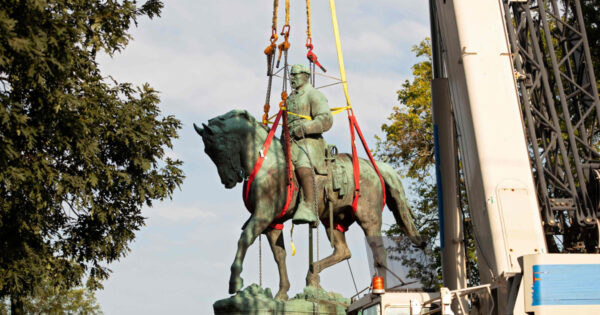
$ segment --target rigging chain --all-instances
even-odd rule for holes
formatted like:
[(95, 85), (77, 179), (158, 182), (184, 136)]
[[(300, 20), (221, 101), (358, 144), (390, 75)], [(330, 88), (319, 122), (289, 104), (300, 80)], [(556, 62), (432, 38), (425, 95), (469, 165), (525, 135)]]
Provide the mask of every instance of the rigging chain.
[(263, 108), (264, 112), (262, 119), (263, 124), (267, 125), (269, 121), (270, 99), (272, 83), (273, 72), (274, 56), (276, 48), (277, 47), (276, 42), (278, 38), (277, 33), (277, 18), (278, 0), (274, 0), (273, 8), (272, 27), (271, 35), (270, 40), (270, 44), (265, 48), (264, 52), (267, 58), (267, 76), (269, 76), (266, 97), (265, 103)]
[(280, 34), (284, 37), (284, 42), (280, 43), (278, 47), (279, 49), (279, 53), (277, 62), (276, 67), (279, 68), (280, 60), (281, 60), (282, 52), (287, 52), (290, 46), (290, 44), (288, 40), (289, 38), (290, 29), (289, 20), (289, 15), (290, 9), (289, 11), (290, 0), (286, 0), (286, 6), (285, 10), (286, 14), (285, 23)]
[(306, 32), (307, 37), (305, 46), (308, 50), (306, 57), (309, 61), (311, 73), (311, 82), (314, 86), (315, 65), (319, 67), (324, 73), (326, 70), (319, 62), (316, 54), (313, 52), (314, 46), (312, 42), (311, 31), (311, 17), (310, 0), (306, 0), (307, 29)]

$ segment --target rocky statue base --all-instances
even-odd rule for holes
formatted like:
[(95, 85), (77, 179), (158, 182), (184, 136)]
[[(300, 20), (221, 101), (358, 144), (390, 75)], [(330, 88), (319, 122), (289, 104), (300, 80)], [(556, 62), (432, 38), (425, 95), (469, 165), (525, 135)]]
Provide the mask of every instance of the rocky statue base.
[(322, 289), (317, 290), (315, 287), (305, 287), (303, 293), (297, 294), (294, 298), (287, 301), (275, 300), (269, 288), (264, 289), (256, 284), (252, 284), (232, 297), (216, 301), (213, 305), (215, 315), (235, 314), (236, 315), (256, 315), (271, 314), (284, 315), (317, 314), (318, 307), (318, 314), (329, 315), (346, 315), (345, 309), (350, 303), (350, 299), (342, 297), (340, 294), (328, 292)]

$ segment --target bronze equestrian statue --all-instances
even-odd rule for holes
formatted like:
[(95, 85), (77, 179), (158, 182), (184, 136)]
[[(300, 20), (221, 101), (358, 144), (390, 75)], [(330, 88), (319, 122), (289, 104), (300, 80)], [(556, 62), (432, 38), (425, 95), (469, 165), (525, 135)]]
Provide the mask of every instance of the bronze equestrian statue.
[[(205, 145), (205, 151), (215, 164), (222, 183), (227, 188), (231, 188), (247, 179), (260, 155), (267, 154), (262, 167), (252, 183), (246, 206), (252, 214), (244, 225), (231, 271), (228, 293), (233, 294), (242, 289), (243, 281), (240, 276), (243, 262), (247, 249), (261, 233), (266, 234), (279, 271), (280, 281), (276, 299), (288, 300), (287, 292), (290, 286), (285, 261), (286, 255), (282, 230), (272, 227), (293, 218), (300, 222), (312, 222), (310, 216), (314, 211), (315, 198), (320, 220), (324, 223), (333, 222), (335, 227), (327, 235), (334, 248), (332, 255), (310, 265), (305, 283), (318, 288), (319, 282), (318, 272), (351, 257), (344, 233), (353, 222), (357, 222), (369, 239), (373, 239), (381, 235), (383, 196), (382, 187), (377, 173), (368, 161), (360, 158), (360, 195), (356, 212), (352, 208), (354, 187), (351, 156), (347, 154), (334, 155), (327, 148), (320, 134), (331, 127), (331, 115), (323, 111), (327, 108), (327, 101), (322, 94), (307, 84), (304, 69), (296, 67), (292, 69), (292, 87), (297, 90), (290, 97), (287, 110), (293, 113), (303, 115), (310, 112), (311, 121), (305, 122), (290, 119), (290, 132), (294, 140), (292, 146), (292, 158), (297, 168), (295, 181), (300, 181), (306, 200), (300, 201), (300, 191), (295, 190), (288, 210), (281, 216), (287, 195), (286, 162), (282, 142), (273, 141), (268, 152), (260, 152), (270, 130), (244, 110), (234, 110), (212, 119), (201, 128), (194, 124), (194, 128), (201, 136)], [(423, 242), (413, 222), (413, 215), (405, 196), (401, 181), (392, 167), (379, 161), (377, 165), (384, 180), (388, 206), (404, 234), (417, 246), (422, 246)], [(379, 274), (385, 274), (386, 257), (376, 242), (369, 242)], [(315, 186), (313, 182), (312, 161), (315, 172)], [(309, 147), (310, 160), (304, 152)], [(302, 160), (303, 153), (309, 163)], [(316, 188), (317, 194), (310, 194)]]

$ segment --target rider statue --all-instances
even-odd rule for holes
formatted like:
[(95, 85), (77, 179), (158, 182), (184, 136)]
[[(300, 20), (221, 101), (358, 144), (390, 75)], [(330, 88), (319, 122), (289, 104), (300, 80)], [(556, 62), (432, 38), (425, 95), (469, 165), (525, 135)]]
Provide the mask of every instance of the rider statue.
[(313, 170), (318, 174), (326, 174), (323, 169), (325, 152), (327, 145), (321, 134), (329, 130), (333, 123), (333, 117), (330, 112), (327, 100), (324, 95), (309, 83), (310, 72), (307, 66), (297, 64), (291, 67), (290, 80), (293, 91), (286, 101), (286, 106), (288, 113), (288, 123), (291, 139), (291, 148), (292, 162), (295, 168), (295, 172), (302, 189), (304, 197), (300, 202), (293, 217), (293, 224), (315, 224), (317, 220), (315, 209), (315, 192)]

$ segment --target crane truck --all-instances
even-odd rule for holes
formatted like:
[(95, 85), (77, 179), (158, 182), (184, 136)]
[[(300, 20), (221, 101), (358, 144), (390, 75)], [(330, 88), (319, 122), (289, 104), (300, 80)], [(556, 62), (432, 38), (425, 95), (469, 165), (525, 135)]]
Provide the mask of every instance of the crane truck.
[[(429, 0), (433, 63), (432, 98), (442, 258), (443, 287), (437, 293), (406, 290), (388, 290), (384, 293), (369, 293), (354, 300), (347, 310), (348, 314), (577, 314), (600, 314), (600, 253), (599, 249), (600, 195), (600, 101), (579, 0)], [(476, 247), (481, 284), (467, 287), (463, 219), (457, 202), (460, 193), (457, 176), (463, 178)]]

